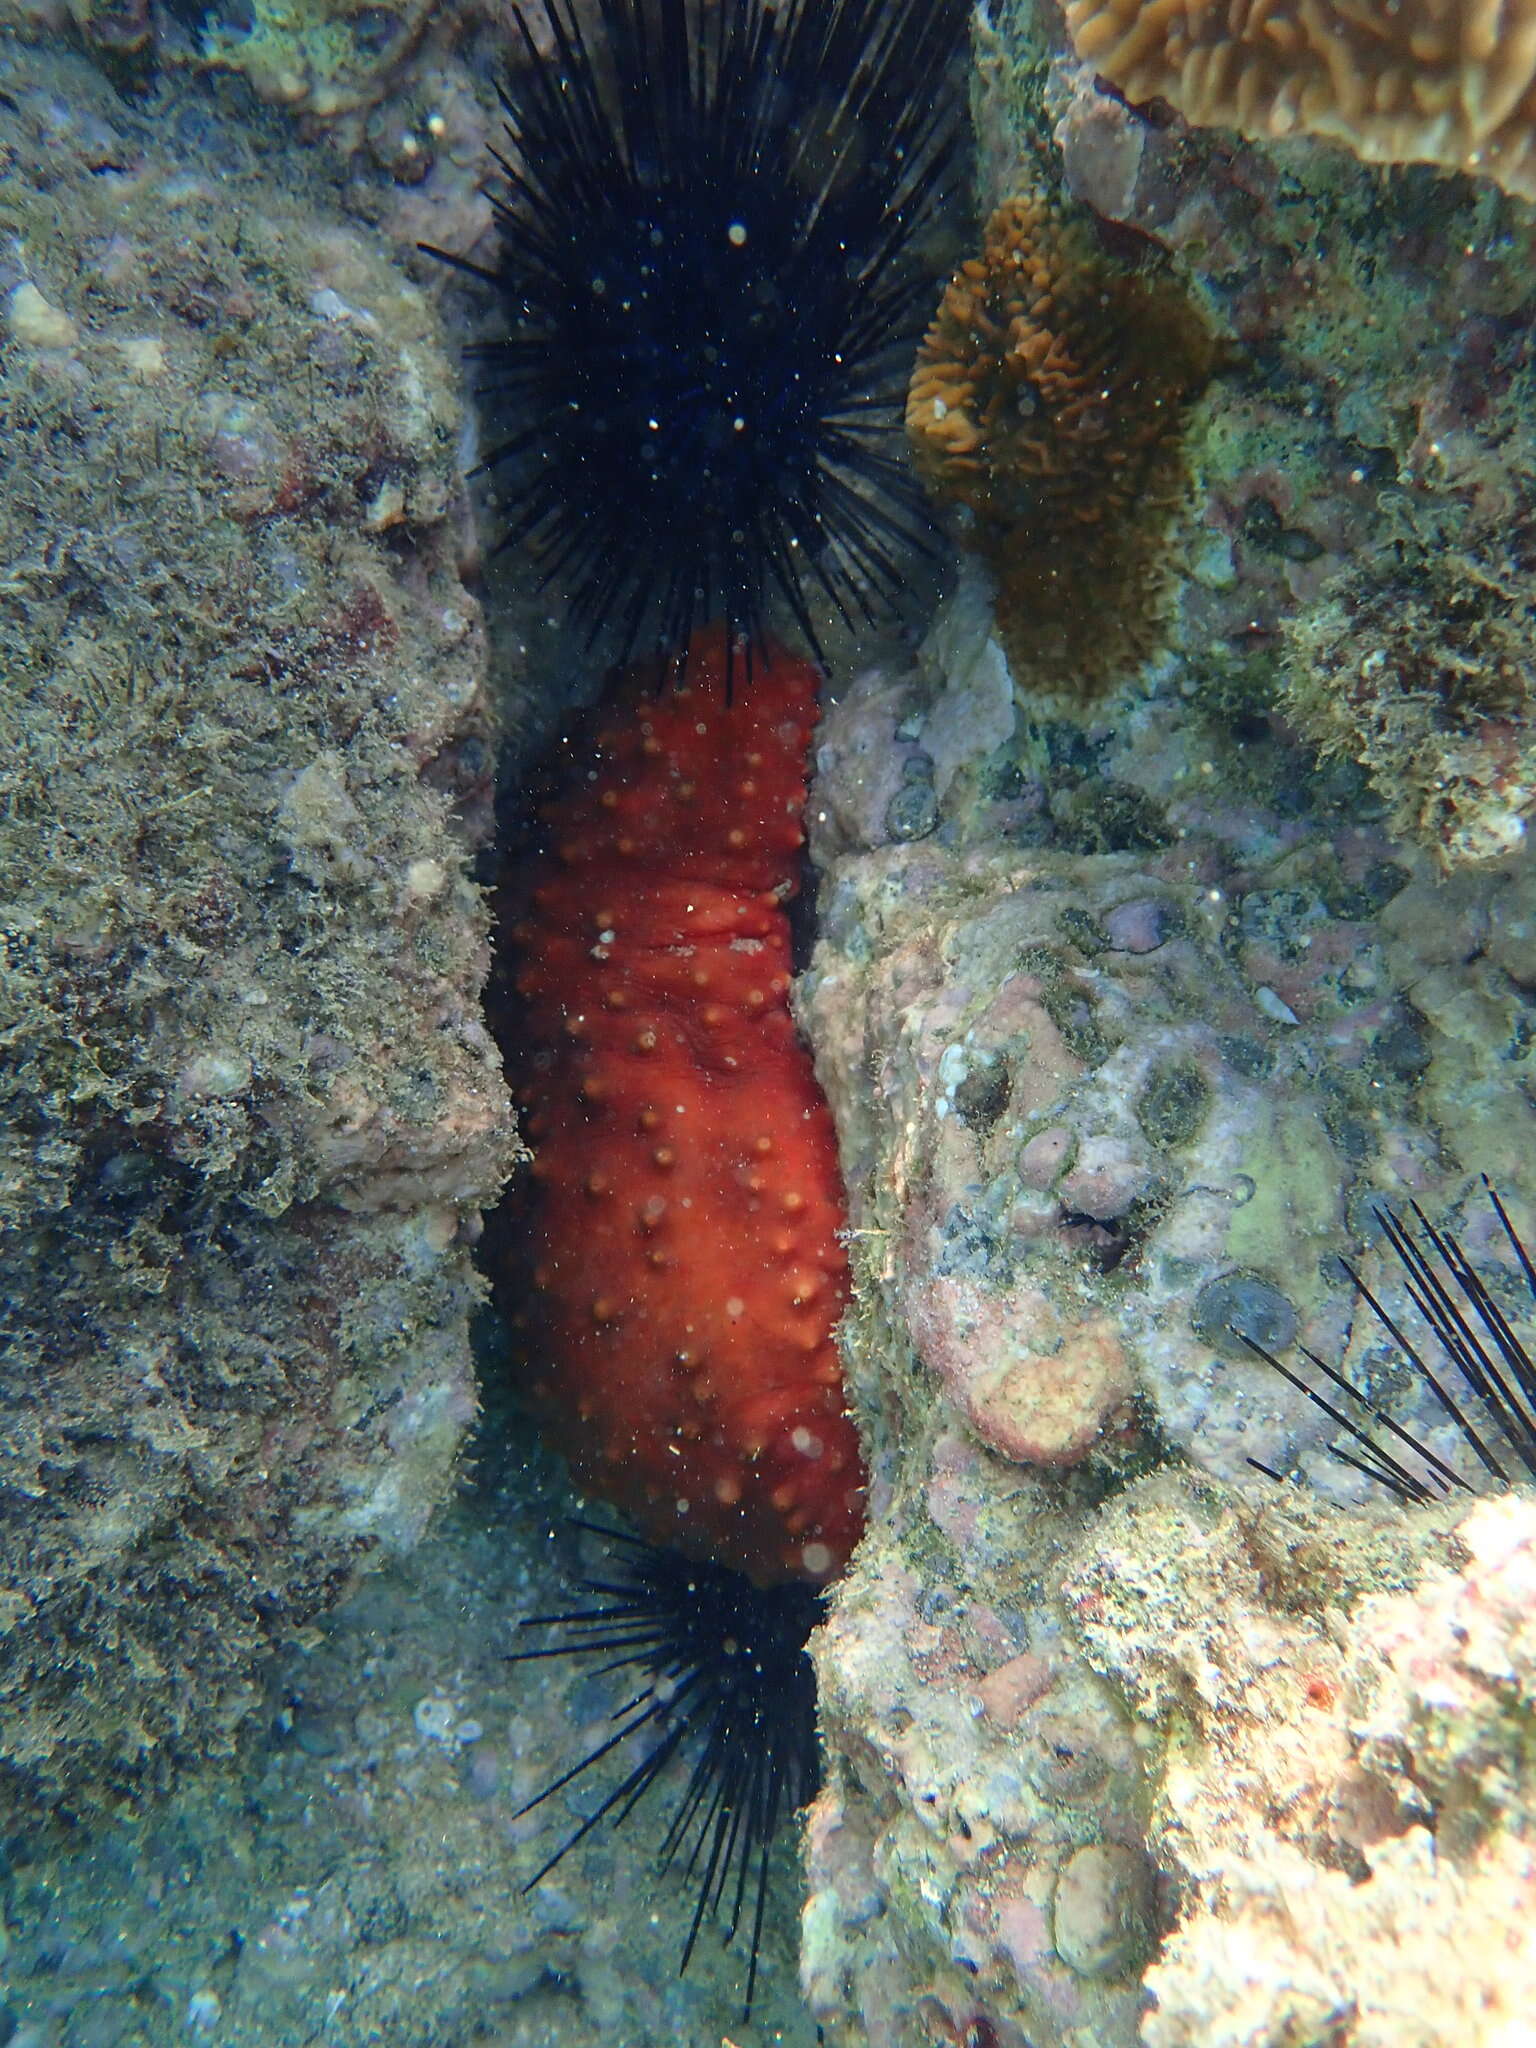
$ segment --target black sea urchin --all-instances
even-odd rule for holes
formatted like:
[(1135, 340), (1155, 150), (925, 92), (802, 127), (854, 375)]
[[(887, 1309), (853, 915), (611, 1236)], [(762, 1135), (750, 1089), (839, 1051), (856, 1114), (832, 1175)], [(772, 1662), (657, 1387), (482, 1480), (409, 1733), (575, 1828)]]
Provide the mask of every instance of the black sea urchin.
[(526, 1619), (521, 1627), (562, 1631), (543, 1647), (517, 1653), (514, 1661), (555, 1657), (601, 1658), (604, 1672), (633, 1671), (641, 1682), (613, 1712), (613, 1732), (520, 1810), (527, 1813), (613, 1755), (621, 1773), (593, 1812), (552, 1853), (523, 1889), (530, 1890), (605, 1819), (620, 1825), (681, 1752), (689, 1768), (661, 1845), (662, 1868), (681, 1866), (695, 1897), (679, 1970), (686, 1971), (706, 1919), (718, 1920), (729, 1943), (749, 1912), (745, 2018), (755, 1994), (772, 1841), (781, 1823), (811, 1798), (819, 1780), (815, 1679), (806, 1644), (823, 1613), (821, 1595), (809, 1584), (789, 1583), (763, 1589), (733, 1570), (657, 1549), (614, 1529), (579, 1523), (614, 1548), (610, 1573), (582, 1581), (597, 1605)]
[[(1347, 1261), (1340, 1261), (1355, 1288), (1461, 1440), (1459, 1461), (1440, 1455), (1311, 1351), (1301, 1346), (1303, 1356), (1340, 1399), (1336, 1400), (1239, 1330), (1242, 1342), (1339, 1425), (1349, 1442), (1329, 1445), (1331, 1454), (1407, 1503), (1420, 1504), (1536, 1476), (1536, 1361), (1486, 1278), (1473, 1266), (1457, 1236), (1431, 1224), (1417, 1203), (1411, 1206), (1417, 1234), (1386, 1206), (1376, 1208), (1376, 1218), (1403, 1271), (1406, 1291), (1423, 1326), (1423, 1334), (1407, 1330)], [(1536, 1307), (1536, 1269), (1497, 1192), (1485, 1178), (1483, 1183), (1532, 1303)], [(1279, 1478), (1268, 1466), (1248, 1460), (1268, 1477)]]
[(614, 659), (686, 648), (695, 626), (720, 617), (749, 660), (776, 592), (816, 651), (807, 594), (817, 586), (844, 619), (900, 596), (903, 554), (928, 542), (923, 496), (896, 443), (906, 374), (936, 283), (921, 248), (956, 155), (960, 101), (951, 77), (965, 0), (543, 0), (554, 45), (546, 56), (515, 7), (524, 60), (500, 89), (511, 143), (493, 201), (502, 249), (495, 268), (446, 258), (496, 288), (511, 319), (506, 335), (473, 348), (499, 437), (481, 466), (503, 477), (508, 524), (500, 545), (529, 545), (544, 587), (559, 593), (587, 640), (614, 628)]

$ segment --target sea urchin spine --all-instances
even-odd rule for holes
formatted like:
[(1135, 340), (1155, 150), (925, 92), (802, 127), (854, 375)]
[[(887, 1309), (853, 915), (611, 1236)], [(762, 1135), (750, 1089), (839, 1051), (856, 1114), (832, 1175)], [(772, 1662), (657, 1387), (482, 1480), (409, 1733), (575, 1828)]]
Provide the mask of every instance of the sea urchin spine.
[(481, 467), (504, 478), (508, 523), (500, 545), (525, 545), (589, 642), (612, 626), (615, 657), (686, 650), (696, 625), (721, 618), (732, 647), (759, 648), (776, 593), (814, 650), (813, 587), (847, 620), (900, 597), (903, 556), (929, 536), (922, 495), (899, 450), (902, 383), (935, 283), (921, 247), (956, 155), (960, 101), (949, 75), (965, 12), (959, 0), (597, 0), (545, 0), (553, 48), (545, 55), (521, 11), (513, 9), (525, 57), (501, 87), (510, 140), (493, 203), (502, 245), (494, 268), (446, 256), (499, 292), (510, 319), (507, 334), (474, 348), (498, 437)]
[[(1536, 1477), (1536, 1360), (1505, 1308), (1454, 1232), (1432, 1224), (1417, 1203), (1411, 1205), (1416, 1232), (1386, 1206), (1376, 1208), (1377, 1222), (1402, 1271), (1406, 1292), (1428, 1336), (1411, 1333), (1347, 1261), (1340, 1262), (1354, 1287), (1462, 1442), (1461, 1469), (1400, 1423), (1315, 1353), (1302, 1346), (1302, 1355), (1340, 1399), (1336, 1400), (1238, 1329), (1243, 1344), (1338, 1424), (1348, 1441), (1329, 1446), (1332, 1455), (1408, 1504), (1418, 1505)], [(1483, 1184), (1532, 1304), (1536, 1306), (1536, 1268), (1498, 1193), (1485, 1178)], [(1281, 1476), (1252, 1458), (1248, 1461), (1270, 1478)]]
[(810, 1801), (820, 1778), (815, 1679), (806, 1643), (822, 1616), (822, 1595), (804, 1582), (760, 1588), (738, 1572), (645, 1544), (617, 1530), (580, 1523), (609, 1545), (613, 1556), (605, 1573), (581, 1582), (593, 1605), (525, 1620), (524, 1629), (557, 1631), (539, 1648), (518, 1652), (515, 1660), (602, 1657), (604, 1670), (634, 1672), (640, 1683), (613, 1715), (613, 1733), (533, 1797), (520, 1812), (528, 1813), (614, 1755), (624, 1770), (590, 1814), (565, 1838), (523, 1888), (530, 1891), (583, 1839), (605, 1822), (621, 1824), (680, 1756), (688, 1771), (661, 1845), (661, 1867), (681, 1866), (695, 1896), (679, 1970), (686, 1971), (705, 1921), (717, 1918), (729, 1943), (747, 1918), (748, 1959), (743, 2018), (749, 2016), (756, 1989), (772, 1843), (783, 1820)]

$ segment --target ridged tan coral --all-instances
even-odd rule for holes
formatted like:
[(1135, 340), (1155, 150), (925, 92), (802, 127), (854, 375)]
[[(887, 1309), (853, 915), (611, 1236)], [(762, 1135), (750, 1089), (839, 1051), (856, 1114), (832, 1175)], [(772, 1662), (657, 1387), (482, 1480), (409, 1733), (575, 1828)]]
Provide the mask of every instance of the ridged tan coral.
[(919, 469), (937, 501), (964, 507), (974, 518), (970, 539), (998, 576), (998, 629), (1018, 682), (1036, 690), (1090, 694), (1120, 680), (1156, 647), (1169, 584), (1168, 524), (1184, 488), (1181, 429), (1186, 400), (1206, 382), (1214, 359), (1213, 337), (1165, 275), (1128, 269), (1103, 257), (1087, 233), (1044, 196), (1028, 192), (1002, 204), (985, 228), (982, 250), (954, 275), (917, 359), (905, 416)]
[(1165, 98), (1191, 123), (1235, 128), (1249, 137), (1274, 138), (1303, 133), (1343, 143), (1368, 162), (1428, 162), (1488, 177), (1514, 195), (1536, 199), (1536, 4), (1531, 0), (1064, 0), (1064, 13), (1078, 53), (1131, 99)]

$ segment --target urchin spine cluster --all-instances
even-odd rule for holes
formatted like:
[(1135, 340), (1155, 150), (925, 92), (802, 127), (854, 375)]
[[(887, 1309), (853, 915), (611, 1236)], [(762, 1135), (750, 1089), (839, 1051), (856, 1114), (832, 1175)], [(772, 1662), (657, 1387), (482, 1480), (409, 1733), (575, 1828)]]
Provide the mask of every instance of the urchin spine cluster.
[(820, 1776), (814, 1671), (805, 1645), (824, 1612), (818, 1590), (800, 1581), (761, 1589), (737, 1571), (653, 1547), (615, 1528), (580, 1521), (576, 1526), (611, 1546), (611, 1567), (581, 1584), (595, 1605), (523, 1620), (523, 1629), (560, 1631), (539, 1648), (517, 1652), (513, 1660), (602, 1657), (604, 1670), (637, 1673), (638, 1687), (614, 1714), (614, 1732), (540, 1791), (518, 1814), (526, 1814), (615, 1755), (622, 1773), (590, 1814), (564, 1839), (523, 1888), (531, 1891), (576, 1846), (603, 1823), (622, 1824), (681, 1752), (689, 1768), (660, 1847), (661, 1868), (679, 1866), (694, 1892), (694, 1905), (679, 1967), (686, 1971), (705, 1921), (719, 1920), (726, 1943), (734, 1939), (750, 1906), (744, 2020), (753, 2004), (766, 1905), (771, 1845), (783, 1820), (811, 1799)]
[[(514, 6), (522, 60), (501, 87), (509, 137), (492, 200), (501, 248), (489, 266), (433, 250), (495, 290), (507, 330), (473, 350), (495, 434), (481, 468), (499, 479), (506, 512), (500, 547), (524, 549), (577, 630), (617, 663), (653, 653), (680, 669), (698, 628), (719, 619), (726, 637), (725, 691), (765, 653), (771, 611), (781, 605), (815, 654), (819, 602), (851, 626), (900, 603), (911, 550), (931, 550), (932, 525), (900, 438), (905, 379), (940, 270), (925, 247), (958, 155), (961, 99), (954, 74), (967, 0), (543, 0), (549, 47)], [(532, 1656), (592, 1656), (639, 1679), (610, 1736), (530, 1802), (536, 1806), (615, 1753), (629, 1756), (619, 1781), (530, 1881), (534, 1885), (602, 1820), (623, 1821), (681, 1751), (691, 1760), (661, 1855), (683, 1865), (696, 1890), (683, 1967), (707, 1919), (722, 1919), (727, 1940), (749, 1920), (748, 2010), (754, 1994), (772, 1841), (783, 1819), (808, 1799), (819, 1776), (814, 1676), (805, 1645), (822, 1609), (813, 1585), (768, 1586), (607, 1530), (615, 1569), (586, 1585), (595, 1605), (527, 1623), (554, 1633)]]
[(815, 652), (814, 590), (850, 623), (900, 599), (908, 551), (930, 541), (923, 497), (897, 442), (905, 376), (936, 282), (922, 246), (956, 160), (960, 102), (950, 76), (966, 13), (961, 0), (600, 0), (545, 0), (553, 48), (543, 53), (524, 14), (514, 9), (524, 59), (501, 87), (510, 143), (492, 199), (501, 242), (494, 267), (447, 257), (496, 289), (509, 316), (507, 333), (474, 349), (497, 436), (481, 467), (502, 478), (508, 519), (500, 545), (527, 547), (588, 642), (611, 629), (613, 658), (685, 649), (695, 627), (717, 617), (749, 657), (778, 598)]
[[(1457, 1432), (1466, 1452), (1459, 1470), (1311, 1350), (1300, 1346), (1304, 1357), (1338, 1400), (1240, 1330), (1234, 1331), (1247, 1348), (1301, 1392), (1343, 1430), (1345, 1440), (1329, 1445), (1330, 1453), (1407, 1504), (1420, 1505), (1536, 1477), (1536, 1358), (1455, 1233), (1432, 1224), (1417, 1202), (1411, 1209), (1416, 1231), (1383, 1204), (1374, 1212), (1384, 1237), (1403, 1273), (1405, 1288), (1428, 1337), (1411, 1334), (1347, 1261), (1340, 1262), (1358, 1294)], [(1535, 1308), (1536, 1268), (1499, 1195), (1485, 1177), (1483, 1185)], [(1248, 1462), (1271, 1479), (1282, 1476), (1253, 1458)]]

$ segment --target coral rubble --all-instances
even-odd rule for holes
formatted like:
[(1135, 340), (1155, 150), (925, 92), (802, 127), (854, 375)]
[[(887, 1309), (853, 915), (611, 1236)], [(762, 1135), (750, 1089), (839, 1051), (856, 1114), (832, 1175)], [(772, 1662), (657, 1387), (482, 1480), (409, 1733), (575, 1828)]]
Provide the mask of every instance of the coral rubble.
[(487, 926), (466, 858), (487, 824), (490, 756), (479, 609), (460, 581), (455, 372), (427, 305), (375, 248), (285, 190), (280, 164), (219, 178), (75, 61), (10, 50), (2, 120), (11, 162), (47, 172), (11, 185), (15, 237), (2, 392), (10, 476), (0, 512), (6, 657), (0, 849), (5, 1044), (3, 1461), (0, 1465), (0, 1785), (9, 1806), (132, 1797), (179, 1761), (220, 1749), (252, 1702), (255, 1661), (306, 1624), (370, 1555), (411, 1543), (446, 1490), (475, 1400), (466, 1337), (473, 1225), (512, 1157), (511, 1116), (478, 1008)]
[(1092, 1663), (1121, 1687), (1159, 1737), (1163, 1760), (1151, 1824), (1161, 1863), (1189, 1905), (1145, 1980), (1153, 2003), (1140, 2035), (1147, 2048), (1219, 2048), (1340, 2038), (1363, 2048), (1397, 2048), (1405, 2041), (1459, 2048), (1505, 2048), (1523, 2035), (1536, 1986), (1536, 1952), (1528, 1929), (1536, 1888), (1530, 1805), (1529, 1713), (1535, 1686), (1536, 1504), (1518, 1496), (1478, 1503), (1453, 1527), (1423, 1523), (1413, 1535), (1368, 1517), (1348, 1523), (1299, 1501), (1219, 1512), (1165, 1484), (1127, 1495), (1094, 1536), (1094, 1562), (1065, 1586)]

